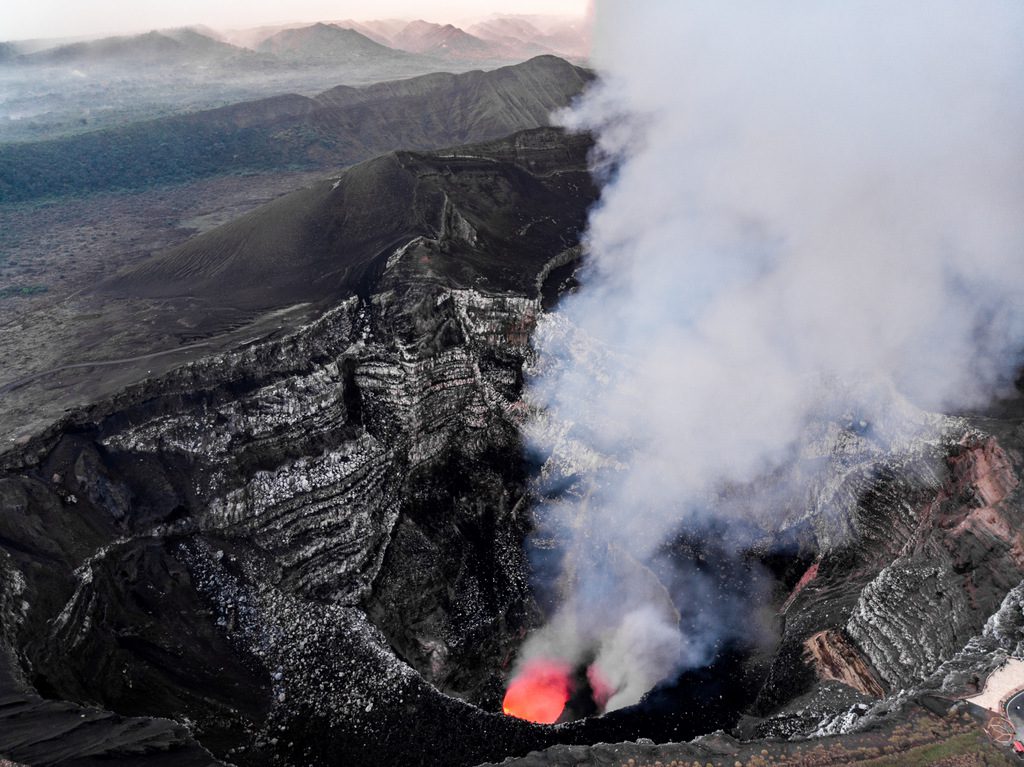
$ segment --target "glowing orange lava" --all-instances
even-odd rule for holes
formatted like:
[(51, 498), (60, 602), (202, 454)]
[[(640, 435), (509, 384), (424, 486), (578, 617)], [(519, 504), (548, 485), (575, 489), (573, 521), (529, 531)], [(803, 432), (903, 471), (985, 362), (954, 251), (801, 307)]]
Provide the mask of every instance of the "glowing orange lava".
[(555, 661), (541, 660), (533, 660), (526, 664), (521, 672), (511, 683), (506, 692), (503, 704), (503, 710), (505, 714), (537, 723), (548, 724), (556, 722), (562, 714), (571, 692), (570, 667), (566, 664)]

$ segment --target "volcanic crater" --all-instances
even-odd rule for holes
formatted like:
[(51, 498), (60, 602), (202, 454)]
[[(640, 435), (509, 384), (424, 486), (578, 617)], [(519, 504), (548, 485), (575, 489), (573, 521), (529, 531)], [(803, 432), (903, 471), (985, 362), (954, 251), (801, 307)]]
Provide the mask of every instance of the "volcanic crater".
[[(312, 301), (316, 316), (132, 384), (5, 451), (0, 468), (0, 753), (27, 764), (84, 763), (224, 764), (473, 765), (562, 744), (680, 742), (723, 729), (746, 741), (845, 732), (929, 693), (957, 697), (1013, 644), (985, 624), (1010, 604), (1024, 575), (1020, 489), (1024, 409), (1015, 398), (984, 414), (944, 418), (935, 434), (890, 457), (861, 425), (840, 425), (806, 447), (819, 469), (805, 496), (781, 510), (772, 527), (748, 531), (743, 546), (724, 545), (713, 528), (679, 529), (650, 570), (671, 601), (674, 578), (699, 578), (707, 585), (706, 604), (674, 603), (684, 635), (700, 636), (712, 606), (756, 592), (759, 610), (733, 614), (704, 660), (651, 690), (639, 704), (600, 715), (604, 683), (587, 662), (540, 676), (557, 701), (532, 718), (569, 721), (539, 725), (501, 713), (520, 647), (551, 616), (560, 594), (546, 570), (569, 555), (557, 533), (542, 525), (545, 505), (581, 491), (571, 454), (524, 460), (524, 381), (535, 358), (530, 339), (574, 280), (587, 214), (598, 194), (587, 168), (590, 139), (547, 128), (448, 152), (394, 154), (366, 164), (154, 258), (102, 286), (105, 297), (149, 292), (198, 333), (223, 333), (231, 318)], [(259, 250), (279, 226), (296, 228), (302, 271), (280, 281), (274, 253)], [(226, 272), (241, 287), (235, 306), (176, 301), (185, 285), (193, 296), (214, 296)], [(991, 644), (987, 653), (970, 653), (971, 642)], [(388, 227), (363, 237), (377, 217)], [(303, 290), (316, 275), (316, 296)]]

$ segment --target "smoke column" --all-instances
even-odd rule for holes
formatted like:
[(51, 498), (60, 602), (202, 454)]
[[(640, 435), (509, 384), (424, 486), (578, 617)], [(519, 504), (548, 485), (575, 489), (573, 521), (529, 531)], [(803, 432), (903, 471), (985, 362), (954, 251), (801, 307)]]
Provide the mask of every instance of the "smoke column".
[[(525, 644), (523, 658), (544, 654), (577, 664), (591, 657), (615, 690), (608, 709), (636, 702), (654, 683), (681, 668), (705, 662), (720, 630), (710, 621), (704, 637), (683, 632), (647, 566), (681, 525), (732, 524), (714, 506), (719, 488), (751, 482), (789, 462), (811, 420), (850, 412), (877, 431), (878, 438), (895, 442), (926, 423), (905, 414), (982, 405), (1012, 381), (1024, 340), (1024, 4), (1017, 0), (929, 0), (822, 2), (818, 0), (667, 0), (636, 3), (597, 0), (594, 57), (601, 81), (563, 120), (572, 129), (593, 131), (597, 138), (596, 172), (606, 181), (601, 203), (591, 216), (582, 286), (537, 332), (538, 369), (528, 392), (539, 413), (526, 432), (547, 463), (546, 472), (576, 481), (577, 492), (538, 509), (539, 522), (575, 541), (556, 576), (563, 603), (557, 614)], [(700, 597), (700, 574), (678, 578), (670, 596), (675, 606)], [(770, 516), (774, 498), (757, 499), (756, 485), (746, 513)], [(609, 566), (610, 550), (626, 564)]]

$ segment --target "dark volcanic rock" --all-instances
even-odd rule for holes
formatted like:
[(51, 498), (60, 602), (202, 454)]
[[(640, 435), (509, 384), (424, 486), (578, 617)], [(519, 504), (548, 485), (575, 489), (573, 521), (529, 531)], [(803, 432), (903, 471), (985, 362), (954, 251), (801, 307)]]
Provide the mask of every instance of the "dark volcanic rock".
[[(533, 615), (522, 552), (525, 481), (517, 424), (522, 371), (549, 263), (565, 264), (596, 194), (584, 168), (589, 142), (545, 130), (472, 151), (387, 158), (434, 220), (359, 252), (358, 227), (335, 234), (330, 247), (309, 254), (318, 269), (339, 269), (335, 282), (303, 277), (330, 309), (300, 330), (179, 368), (68, 417), (20, 451), (7, 454), (0, 484), (0, 542), (5, 570), (0, 637), (18, 653), (20, 674), (46, 698), (105, 708), (131, 717), (169, 717), (184, 724), (162, 736), (168, 744), (189, 744), (188, 731), (219, 757), (238, 764), (305, 763), (367, 764), (401, 758), (421, 764), (462, 763), (528, 750), (573, 735), (508, 719), (444, 694), (449, 691), (494, 708), (505, 663)], [(221, 260), (224, 251), (198, 244), (186, 258), (198, 293), (207, 274), (221, 276), (208, 290), (223, 292), (225, 274), (233, 268), (242, 296), (270, 285), (274, 256)], [(17, 760), (35, 753), (0, 729), (0, 752)], [(370, 185), (362, 193), (377, 198), (397, 191)], [(178, 252), (153, 267), (187, 263)], [(560, 195), (557, 219), (542, 205)], [(42, 751), (33, 764), (57, 762)], [(331, 231), (330, 218), (308, 224)], [(348, 270), (345, 258), (366, 261)]]
[(1006, 593), (1024, 578), (1020, 538), (1024, 514), (1016, 488), (1021, 469), (1019, 452), (1014, 459), (998, 441), (963, 424), (962, 436), (950, 435), (945, 469), (933, 490), (916, 491), (893, 479), (877, 481), (855, 510), (856, 537), (849, 546), (824, 556), (819, 575), (794, 602), (795, 612), (810, 613), (827, 602), (835, 615), (838, 601), (832, 593), (841, 577), (845, 589), (856, 589), (856, 601), (850, 605), (844, 628), (888, 687), (895, 690), (917, 684), (963, 646), (998, 608)]
[[(222, 764), (196, 742), (186, 726), (166, 719), (126, 718), (95, 707), (44, 699), (27, 684), (7, 645), (0, 649), (0, 765), (9, 765), (3, 758), (8, 756), (23, 765), (42, 765), (49, 764), (130, 766), (140, 764), (174, 767), (211, 767)], [(23, 595), (25, 584), (17, 579), (16, 572), (0, 563), (0, 572), (8, 589), (11, 584)], [(3, 588), (0, 597), (0, 615), (9, 616), (8, 592)]]

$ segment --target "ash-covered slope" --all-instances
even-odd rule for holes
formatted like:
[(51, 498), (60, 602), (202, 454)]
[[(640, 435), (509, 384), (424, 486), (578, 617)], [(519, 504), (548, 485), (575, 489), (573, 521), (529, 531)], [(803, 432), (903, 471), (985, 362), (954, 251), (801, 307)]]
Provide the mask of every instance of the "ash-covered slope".
[[(410, 115), (415, 113), (419, 124), (417, 130), (443, 136), (456, 143), (463, 143), (507, 135), (518, 130), (548, 124), (553, 110), (570, 103), (594, 79), (591, 72), (554, 56), (536, 56), (523, 63), (487, 71), (476, 70), (458, 75), (439, 73), (358, 88), (342, 86), (327, 91), (316, 98), (327, 108), (340, 108), (362, 105), (366, 108), (386, 109), (389, 117), (401, 124), (410, 123)], [(437, 93), (447, 100), (442, 108)]]
[[(553, 243), (563, 250), (575, 245), (575, 233), (585, 225), (585, 210), (578, 201), (590, 194), (586, 163), (588, 139), (542, 130), (504, 141), (429, 154), (396, 152), (368, 161), (307, 189), (286, 196), (238, 220), (154, 257), (104, 285), (100, 291), (110, 295), (141, 297), (189, 296), (226, 308), (253, 310), (286, 306), (301, 301), (328, 301), (359, 292), (366, 294), (387, 263), (417, 257), (422, 271), (453, 286), (530, 293), (538, 270), (550, 259)], [(430, 251), (412, 250), (420, 240), (437, 243)]]
[(275, 171), (299, 168), (333, 170), (399, 148), (423, 150), (500, 138), (514, 132), (549, 125), (551, 113), (569, 105), (592, 78), (591, 72), (554, 57), (546, 56), (489, 72), (475, 71), (458, 75), (435, 74), (361, 88), (337, 87), (315, 97), (290, 94), (59, 139), (0, 146), (0, 203), (122, 189), (132, 189), (241, 171)]

